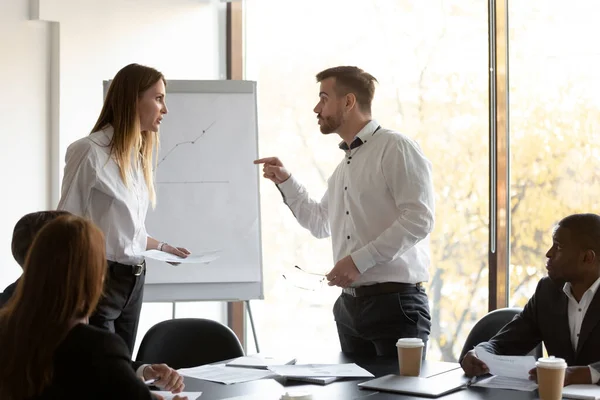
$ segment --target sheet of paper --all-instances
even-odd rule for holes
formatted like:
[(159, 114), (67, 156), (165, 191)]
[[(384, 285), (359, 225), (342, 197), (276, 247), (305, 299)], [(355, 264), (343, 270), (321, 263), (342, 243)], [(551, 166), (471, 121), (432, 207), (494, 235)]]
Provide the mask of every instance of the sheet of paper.
[(274, 373), (268, 370), (256, 369), (255, 368), (227, 367), (223, 364), (218, 365), (206, 365), (198, 367), (179, 369), (178, 371), (181, 375), (204, 380), (226, 384), (231, 384), (244, 382), (261, 379), (269, 377), (275, 377)]
[(171, 400), (176, 396), (187, 396), (189, 400), (195, 400), (201, 396), (202, 392), (182, 392), (178, 394), (174, 394), (170, 392), (164, 391), (152, 391), (152, 393), (162, 396), (165, 400)]
[(509, 389), (521, 391), (533, 391), (537, 388), (537, 384), (533, 381), (526, 379), (520, 379), (498, 376), (492, 376), (492, 377), (476, 382), (472, 386), (489, 388), (502, 389)]
[(270, 366), (295, 364), (296, 358), (291, 357), (285, 358), (277, 358), (265, 356), (258, 354), (255, 355), (239, 357), (226, 364), (227, 366), (234, 367), (260, 368), (265, 369)]
[(499, 376), (527, 380), (529, 375), (528, 371), (536, 367), (536, 362), (534, 356), (500, 356), (489, 353), (483, 347), (477, 346), (475, 348), (475, 352), (478, 358), (482, 360), (488, 367), (491, 374)]
[(586, 385), (570, 385), (563, 388), (563, 397), (570, 399), (597, 400), (600, 399), (600, 386), (592, 384)]
[(295, 365), (272, 366), (268, 369), (279, 375), (286, 377), (346, 377), (350, 378), (357, 377), (374, 377), (374, 375), (364, 369), (353, 363), (346, 364), (317, 364)]
[(215, 260), (219, 258), (219, 250), (196, 253), (192, 254), (186, 258), (182, 258), (168, 253), (154, 249), (152, 250), (148, 250), (141, 253), (144, 257), (154, 259), (159, 261), (170, 262), (175, 262), (185, 264), (205, 264)]

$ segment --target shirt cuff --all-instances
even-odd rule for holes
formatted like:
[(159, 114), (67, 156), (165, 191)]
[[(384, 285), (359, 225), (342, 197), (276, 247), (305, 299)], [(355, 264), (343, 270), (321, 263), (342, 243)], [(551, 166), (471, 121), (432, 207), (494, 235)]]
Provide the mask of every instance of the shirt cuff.
[(361, 274), (363, 273), (375, 265), (376, 263), (368, 248), (368, 245), (354, 252), (350, 255), (354, 263)]
[(591, 383), (593, 384), (597, 384), (600, 380), (600, 371), (596, 370), (594, 367), (590, 366), (589, 366), (591, 378)]
[(151, 364), (142, 364), (136, 371), (136, 375), (141, 379), (145, 381), (145, 379), (143, 373), (144, 369)]
[(288, 179), (282, 183), (276, 185), (282, 194), (285, 199), (293, 197), (303, 189), (299, 182), (295, 179), (292, 174)]

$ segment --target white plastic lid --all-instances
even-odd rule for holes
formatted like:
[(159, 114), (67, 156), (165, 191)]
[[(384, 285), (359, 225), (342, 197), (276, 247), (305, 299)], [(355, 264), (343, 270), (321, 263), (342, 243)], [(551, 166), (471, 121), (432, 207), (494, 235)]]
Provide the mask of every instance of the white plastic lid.
[(423, 340), (420, 338), (399, 338), (396, 344), (397, 347), (410, 348), (423, 347), (424, 345)]
[(302, 391), (294, 391), (292, 392), (286, 392), (286, 394), (282, 395), (281, 399), (279, 400), (312, 400), (312, 394)]
[(551, 357), (543, 358), (539, 358), (537, 362), (536, 361), (536, 366), (539, 367), (553, 369), (562, 369), (567, 368), (567, 364), (564, 359), (555, 357), (553, 356), (549, 356)]

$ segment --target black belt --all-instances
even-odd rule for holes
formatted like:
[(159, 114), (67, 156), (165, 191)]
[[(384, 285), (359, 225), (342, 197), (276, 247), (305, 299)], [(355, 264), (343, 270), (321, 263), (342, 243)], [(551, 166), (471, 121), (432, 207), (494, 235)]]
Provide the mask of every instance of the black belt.
[(146, 266), (145, 259), (142, 263), (134, 265), (123, 264), (116, 262), (112, 261), (108, 261), (108, 266), (114, 274), (123, 275), (127, 275), (140, 276), (145, 270)]
[(386, 282), (365, 286), (343, 288), (343, 293), (355, 297), (359, 297), (368, 296), (391, 293), (408, 294), (414, 294), (419, 292), (422, 288), (422, 283), (411, 284), (395, 282)]

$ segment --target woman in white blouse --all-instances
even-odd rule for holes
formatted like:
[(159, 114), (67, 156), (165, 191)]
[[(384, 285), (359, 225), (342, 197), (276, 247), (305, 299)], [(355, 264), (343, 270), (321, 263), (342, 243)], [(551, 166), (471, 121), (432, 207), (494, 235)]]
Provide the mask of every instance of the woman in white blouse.
[(91, 134), (71, 144), (67, 149), (65, 170), (58, 209), (89, 218), (100, 227), (105, 236), (108, 268), (103, 298), (90, 319), (90, 324), (115, 332), (124, 339), (130, 351), (133, 351), (142, 301), (146, 269), (144, 258), (141, 254), (144, 250), (157, 249), (185, 258), (190, 252), (184, 248), (175, 247), (155, 239), (146, 233), (145, 222), (147, 210), (150, 203), (154, 206), (156, 198), (153, 170), (153, 155), (157, 148), (159, 127), (164, 115), (168, 112), (165, 101), (165, 77), (153, 68), (131, 63), (119, 71), (111, 83), (101, 112)]

